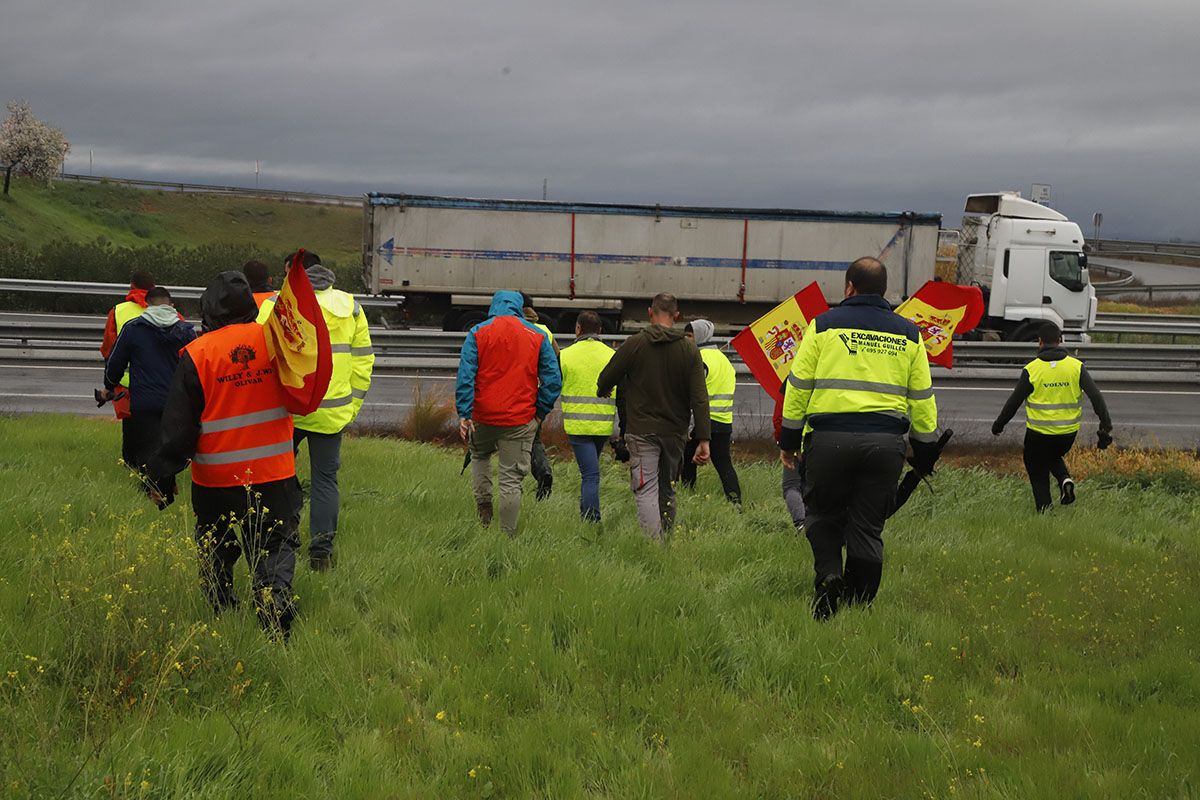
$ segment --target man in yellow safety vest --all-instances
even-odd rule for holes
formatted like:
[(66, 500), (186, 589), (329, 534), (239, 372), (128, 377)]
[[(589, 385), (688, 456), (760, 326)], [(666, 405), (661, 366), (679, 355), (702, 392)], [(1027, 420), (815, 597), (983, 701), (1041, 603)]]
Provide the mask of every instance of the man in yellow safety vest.
[[(546, 499), (551, 495), (553, 483), (553, 472), (541, 435), (541, 425), (540, 421), (532, 442), (530, 473), (537, 483), (536, 498), (539, 501)], [(556, 356), (561, 353), (550, 328), (541, 321), (542, 317), (534, 308), (534, 299), (522, 290), (521, 294), (523, 306), (522, 313), (525, 319), (546, 336)]]
[(596, 397), (597, 379), (614, 354), (613, 349), (601, 341), (602, 321), (594, 311), (583, 311), (576, 320), (576, 342), (560, 351), (560, 361), (563, 381), (561, 398), (564, 429), (568, 436), (581, 476), (580, 514), (585, 521), (600, 522), (600, 456), (606, 443), (613, 437), (617, 403), (614, 398)]
[[(332, 347), (333, 373), (325, 396), (317, 410), (308, 415), (294, 418), (294, 447), (297, 453), (302, 442), (307, 440), (311, 473), (309, 565), (315, 571), (326, 571), (334, 565), (334, 539), (336, 534), (340, 499), (337, 474), (340, 467), (340, 449), (343, 431), (358, 415), (370, 386), (375, 358), (365, 313), (352, 295), (334, 288), (334, 273), (320, 263), (319, 255), (305, 251), (303, 262), (328, 328)], [(275, 304), (272, 297), (263, 303), (257, 320), (263, 323)], [(290, 264), (294, 256), (289, 256), (284, 264)]]
[(1075, 502), (1075, 484), (1063, 459), (1075, 441), (1082, 419), (1082, 395), (1086, 393), (1099, 419), (1098, 447), (1105, 450), (1111, 443), (1112, 422), (1104, 398), (1082, 362), (1070, 356), (1062, 345), (1062, 331), (1051, 321), (1043, 324), (1039, 331), (1039, 355), (1024, 368), (1016, 386), (992, 427), (992, 434), (998, 436), (1023, 401), (1027, 419), (1024, 443), (1024, 462), (1031, 485), (1037, 511), (1042, 512), (1053, 506), (1048, 481), (1052, 474), (1059, 485), (1061, 505)]
[[(107, 362), (122, 330), (127, 323), (141, 316), (147, 307), (146, 293), (155, 287), (155, 281), (149, 273), (139, 271), (132, 274), (130, 288), (124, 300), (108, 311), (105, 330), (100, 348), (101, 355)], [(138, 437), (131, 427), (130, 375), (127, 369), (119, 383), (106, 397), (111, 400), (116, 417), (122, 421), (122, 460), (131, 467), (137, 468), (136, 444)]]
[[(726, 498), (740, 508), (741, 498), (739, 479), (731, 459), (731, 449), (736, 373), (728, 358), (716, 347), (706, 346), (714, 331), (713, 322), (698, 318), (685, 326), (685, 333), (699, 347), (704, 366), (709, 402), (711, 429), (710, 449), (712, 462), (718, 473)], [(695, 488), (697, 468), (692, 461), (699, 441), (693, 436), (686, 445), (680, 475), (682, 483), (691, 490)]]
[(883, 572), (883, 526), (893, 507), (906, 454), (905, 433), (913, 450), (912, 466), (921, 474), (929, 474), (937, 458), (937, 412), (926, 350), (918, 326), (894, 313), (886, 299), (887, 269), (877, 258), (865, 257), (852, 262), (845, 275), (845, 298), (840, 306), (817, 316), (805, 332), (787, 380), (779, 445), (783, 464), (795, 470), (801, 448), (805, 455), (803, 497), (806, 507), (806, 534), (813, 551), (815, 580), (814, 618), (824, 620), (836, 613), (840, 604), (871, 604), (877, 593)]

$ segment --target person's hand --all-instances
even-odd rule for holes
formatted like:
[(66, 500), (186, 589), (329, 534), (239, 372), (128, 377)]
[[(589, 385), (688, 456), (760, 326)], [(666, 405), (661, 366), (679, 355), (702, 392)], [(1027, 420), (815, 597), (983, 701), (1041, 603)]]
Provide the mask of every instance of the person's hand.
[(1111, 433), (1112, 432), (1100, 430), (1097, 435), (1097, 445), (1098, 449), (1103, 450), (1108, 448), (1112, 444), (1113, 440)]
[(708, 440), (699, 440), (693, 459), (693, 463), (697, 465), (703, 465), (709, 463), (710, 459), (710, 446)]
[(1002, 432), (1004, 428), (1003, 424), (997, 421), (992, 424), (991, 431), (994, 436), (999, 436)]
[(470, 418), (461, 418), (459, 421), (459, 427), (460, 437), (465, 444), (476, 429), (473, 422)]
[(936, 443), (930, 442), (910, 441), (913, 453), (911, 464), (916, 471), (923, 476), (931, 475), (940, 454)]
[(798, 459), (796, 451), (780, 450), (780, 461), (788, 470), (796, 471)]
[(626, 444), (625, 440), (623, 438), (611, 440), (611, 445), (613, 449), (615, 460), (622, 463), (628, 463), (631, 458), (630, 452)]

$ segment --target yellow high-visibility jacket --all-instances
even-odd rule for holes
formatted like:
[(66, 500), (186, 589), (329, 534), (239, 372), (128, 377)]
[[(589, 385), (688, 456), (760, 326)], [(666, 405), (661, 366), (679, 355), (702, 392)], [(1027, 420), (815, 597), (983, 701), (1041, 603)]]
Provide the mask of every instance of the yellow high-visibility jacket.
[(597, 378), (614, 354), (614, 349), (596, 338), (581, 338), (560, 352), (560, 362), (563, 382), (561, 396), (564, 430), (568, 435), (587, 436), (609, 436), (613, 434), (616, 415), (616, 403), (613, 397), (597, 397)]
[(926, 350), (918, 326), (892, 312), (886, 301), (878, 295), (857, 295), (818, 317), (807, 327), (788, 378), (782, 414), (781, 449), (792, 451), (800, 449), (805, 431), (818, 430), (908, 433), (913, 441), (936, 442), (937, 413)]
[(1039, 433), (1054, 435), (1074, 433), (1080, 429), (1082, 417), (1082, 396), (1081, 377), (1083, 363), (1070, 355), (1059, 360), (1047, 362), (1037, 358), (1025, 367), (1033, 391), (1025, 400), (1027, 428)]
[(706, 385), (709, 398), (710, 420), (732, 424), (733, 419), (734, 397), (736, 389), (736, 371), (725, 354), (715, 348), (700, 348), (700, 354), (706, 368)]
[[(317, 410), (307, 415), (294, 418), (295, 428), (318, 433), (338, 433), (357, 417), (370, 387), (375, 356), (371, 342), (366, 315), (352, 295), (332, 287), (315, 292), (329, 331), (332, 348), (333, 373), (325, 396)], [(275, 302), (273, 297), (263, 302), (258, 318), (260, 323), (267, 319)]]
[[(114, 306), (114, 319), (117, 336), (119, 336), (125, 325), (129, 322), (139, 317), (145, 311), (145, 307), (135, 302), (126, 300)], [(130, 388), (130, 373), (127, 368), (119, 384), (126, 388)]]

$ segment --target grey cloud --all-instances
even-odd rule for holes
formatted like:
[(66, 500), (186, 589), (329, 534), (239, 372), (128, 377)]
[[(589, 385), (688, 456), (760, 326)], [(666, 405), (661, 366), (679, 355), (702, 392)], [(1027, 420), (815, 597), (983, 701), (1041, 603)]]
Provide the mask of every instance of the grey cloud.
[(1108, 232), (1133, 236), (1200, 236), (1196, 188), (1200, 183), (1200, 90), (1194, 44), (1200, 29), (1200, 6), (1190, 2), (1016, 2), (982, 4), (932, 0), (906, 2), (603, 2), (423, 3), (213, 2), (186, 7), (156, 2), (109, 4), (8, 0), (0, 33), (0, 98), (24, 96), (41, 116), (65, 128), (76, 148), (70, 169), (86, 169), (87, 148), (95, 148), (98, 171), (250, 184), (256, 157), (264, 161), (264, 184), (338, 191), (390, 190), (537, 197), (545, 175), (557, 199), (941, 211), (955, 225), (965, 193), (1052, 182), (1060, 209), (1082, 221), (1103, 209)]

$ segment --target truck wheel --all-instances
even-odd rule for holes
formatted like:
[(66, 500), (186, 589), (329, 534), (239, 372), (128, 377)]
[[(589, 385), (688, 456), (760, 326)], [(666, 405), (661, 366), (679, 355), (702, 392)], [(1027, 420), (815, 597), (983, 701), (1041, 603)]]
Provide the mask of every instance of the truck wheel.
[(1006, 338), (1007, 341), (1020, 342), (1033, 342), (1038, 341), (1039, 337), (1040, 322), (1032, 320), (1028, 320), (1016, 326)]
[(479, 323), (484, 321), (487, 317), (483, 311), (475, 310), (469, 310), (462, 313), (458, 316), (456, 330), (466, 332)]
[(578, 314), (571, 312), (565, 312), (559, 317), (557, 326), (551, 328), (557, 333), (570, 335), (574, 335)]

